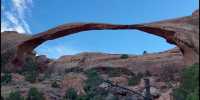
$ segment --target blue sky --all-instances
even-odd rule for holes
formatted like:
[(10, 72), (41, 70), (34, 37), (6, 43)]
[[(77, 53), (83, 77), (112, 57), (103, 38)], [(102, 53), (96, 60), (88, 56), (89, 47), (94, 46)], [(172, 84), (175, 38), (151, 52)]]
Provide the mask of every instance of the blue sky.
[[(41, 32), (54, 27), (61, 24), (75, 22), (102, 22), (120, 24), (129, 24), (149, 22), (167, 19), (189, 15), (196, 9), (198, 8), (199, 0), (0, 0), (3, 2), (1, 6), (2, 20), (1, 24), (1, 28), (5, 30), (15, 30), (24, 33), (37, 34), (35, 33)], [(40, 46), (35, 49), (40, 54), (44, 54), (51, 58), (57, 58), (63, 55), (69, 55), (78, 53), (83, 52), (94, 52), (117, 53), (137, 54), (141, 54), (145, 50), (150, 53), (157, 52), (167, 50), (174, 47), (174, 45), (170, 45), (163, 39), (159, 37), (142, 32), (134, 30), (129, 30), (111, 31), (105, 30), (107, 31), (94, 31), (82, 32), (65, 37), (50, 41), (46, 42)]]

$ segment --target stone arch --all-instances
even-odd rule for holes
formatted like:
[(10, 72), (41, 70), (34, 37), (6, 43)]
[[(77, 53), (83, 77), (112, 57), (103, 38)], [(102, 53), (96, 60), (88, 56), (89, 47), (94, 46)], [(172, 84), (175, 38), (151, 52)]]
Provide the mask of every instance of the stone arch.
[(24, 41), (17, 46), (17, 52), (15, 58), (13, 62), (15, 63), (20, 60), (17, 58), (22, 58), (26, 53), (30, 52), (38, 46), (44, 42), (68, 35), (73, 34), (84, 31), (95, 30), (117, 30), (134, 29), (142, 31), (158, 36), (162, 37), (168, 41), (166, 42), (177, 45), (180, 49), (183, 55), (186, 62), (186, 64), (191, 64), (199, 62), (199, 27), (199, 14), (199, 10), (197, 10), (190, 16), (183, 17), (169, 20), (162, 21), (143, 24), (122, 25), (111, 24), (99, 23), (74, 23), (61, 25), (43, 32), (37, 34), (33, 36), (29, 39)]

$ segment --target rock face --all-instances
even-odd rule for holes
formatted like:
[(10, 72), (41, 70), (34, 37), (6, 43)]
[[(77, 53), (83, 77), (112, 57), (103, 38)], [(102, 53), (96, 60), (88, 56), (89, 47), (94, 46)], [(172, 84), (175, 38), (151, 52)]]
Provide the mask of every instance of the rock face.
[[(31, 38), (31, 36), (26, 34), (20, 34), (14, 31), (6, 31), (1, 33), (1, 59), (2, 61), (1, 66), (2, 64), (1, 69), (6, 70), (17, 70), (18, 68), (18, 66), (14, 66), (10, 63), (15, 55), (15, 54), (17, 50), (18, 49), (16, 49), (18, 45), (22, 42)], [(28, 53), (27, 52), (25, 56), (28, 57), (28, 56), (34, 59), (37, 63), (41, 71), (44, 71), (45, 70), (47, 66), (46, 66), (48, 62), (51, 62), (51, 60), (44, 55), (42, 55), (36, 56), (36, 52), (34, 51), (32, 51)]]
[[(5, 70), (12, 70), (12, 67), (14, 67), (13, 64), (9, 63), (13, 58), (14, 57), (17, 50), (17, 46), (20, 45), (18, 44), (26, 40), (30, 39), (31, 36), (30, 36), (26, 34), (20, 34), (14, 31), (7, 31), (5, 32), (1, 32), (1, 67), (2, 71)], [(15, 67), (16, 70), (19, 67)]]
[(61, 85), (63, 92), (64, 90), (64, 92), (70, 88), (74, 88), (77, 92), (78, 95), (84, 95), (85, 93), (84, 88), (83, 90), (84, 81), (88, 78), (86, 77), (82, 74), (77, 74), (69, 73), (71, 74), (67, 74), (64, 78), (62, 82), (62, 87)]
[(188, 65), (199, 62), (199, 14), (199, 10), (197, 10), (190, 16), (188, 16), (174, 19), (156, 22), (150, 23), (141, 24), (127, 25), (115, 25), (111, 24), (95, 23), (77, 23), (61, 25), (57, 27), (41, 33), (39, 33), (33, 36), (29, 39), (24, 41), (20, 44), (18, 45), (17, 49), (17, 53), (15, 58), (13, 62), (15, 63), (20, 62), (19, 58), (21, 57), (22, 58), (24, 54), (31, 51), (38, 46), (44, 42), (72, 34), (83, 31), (94, 30), (101, 30), (110, 29), (114, 30), (121, 29), (135, 29), (150, 33), (164, 38), (170, 43), (177, 45), (180, 49), (183, 55), (185, 62), (186, 65)]
[(52, 62), (50, 61), (52, 60), (48, 58), (44, 55), (38, 55), (40, 56), (36, 56), (36, 60), (37, 64), (38, 67), (40, 72), (45, 72), (48, 67), (48, 63)]

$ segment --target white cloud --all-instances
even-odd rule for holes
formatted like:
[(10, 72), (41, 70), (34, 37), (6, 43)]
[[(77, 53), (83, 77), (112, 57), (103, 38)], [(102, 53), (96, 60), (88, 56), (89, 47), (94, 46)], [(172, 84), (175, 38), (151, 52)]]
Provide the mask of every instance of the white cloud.
[(6, 21), (2, 22), (1, 23), (1, 32), (6, 31), (14, 31), (12, 29), (14, 28), (9, 28), (8, 22), (4, 22)]
[(24, 14), (27, 9), (28, 11), (30, 6), (31, 7), (33, 3), (32, 0), (12, 0), (14, 6), (20, 18), (24, 18), (26, 16)]
[(18, 19), (12, 14), (9, 12), (5, 12), (5, 15), (9, 21), (12, 21), (10, 22), (16, 25), (20, 24), (19, 23)]
[(26, 32), (23, 27), (19, 25), (15, 26), (10, 27), (12, 26), (8, 23), (10, 22), (3, 21), (5, 22), (1, 22), (1, 32), (8, 31), (16, 31), (20, 33), (26, 33)]
[(30, 28), (26, 20), (28, 13), (28, 12), (32, 6), (33, 4), (32, 0), (10, 0), (12, 1), (8, 3), (11, 3), (9, 7), (6, 6), (5, 3), (7, 1), (3, 0), (2, 4), (1, 5), (1, 15), (2, 13), (1, 18), (1, 32), (4, 31), (16, 31), (20, 33), (31, 33)]
[(24, 27), (19, 25), (15, 27), (14, 26), (15, 31), (22, 33), (26, 33), (26, 30), (24, 30)]
[(76, 49), (75, 48), (66, 46), (66, 47), (62, 45), (51, 46), (41, 45), (43, 46), (38, 46), (40, 47), (36, 48), (36, 50), (39, 56), (40, 55), (47, 55), (48, 53), (48, 57), (51, 58), (56, 58), (56, 59), (64, 55), (71, 55), (79, 53), (79, 52), (81, 52)]

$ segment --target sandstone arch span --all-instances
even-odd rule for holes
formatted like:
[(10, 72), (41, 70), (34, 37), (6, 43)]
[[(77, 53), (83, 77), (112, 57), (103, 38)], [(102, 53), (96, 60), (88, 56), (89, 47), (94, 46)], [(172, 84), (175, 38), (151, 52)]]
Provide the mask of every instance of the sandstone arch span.
[(17, 52), (15, 58), (13, 62), (15, 63), (19, 61), (19, 58), (22, 58), (26, 53), (30, 52), (35, 48), (44, 42), (68, 35), (77, 33), (82, 31), (97, 30), (115, 30), (134, 29), (142, 31), (162, 37), (166, 39), (168, 43), (174, 44), (178, 46), (180, 49), (183, 55), (186, 62), (186, 64), (191, 64), (200, 62), (199, 61), (199, 10), (196, 10), (189, 16), (167, 20), (156, 22), (140, 24), (126, 25), (119, 25), (100, 23), (77, 23), (67, 24), (61, 25), (51, 29), (44, 32), (39, 33), (33, 36), (29, 39), (24, 41), (17, 46)]

